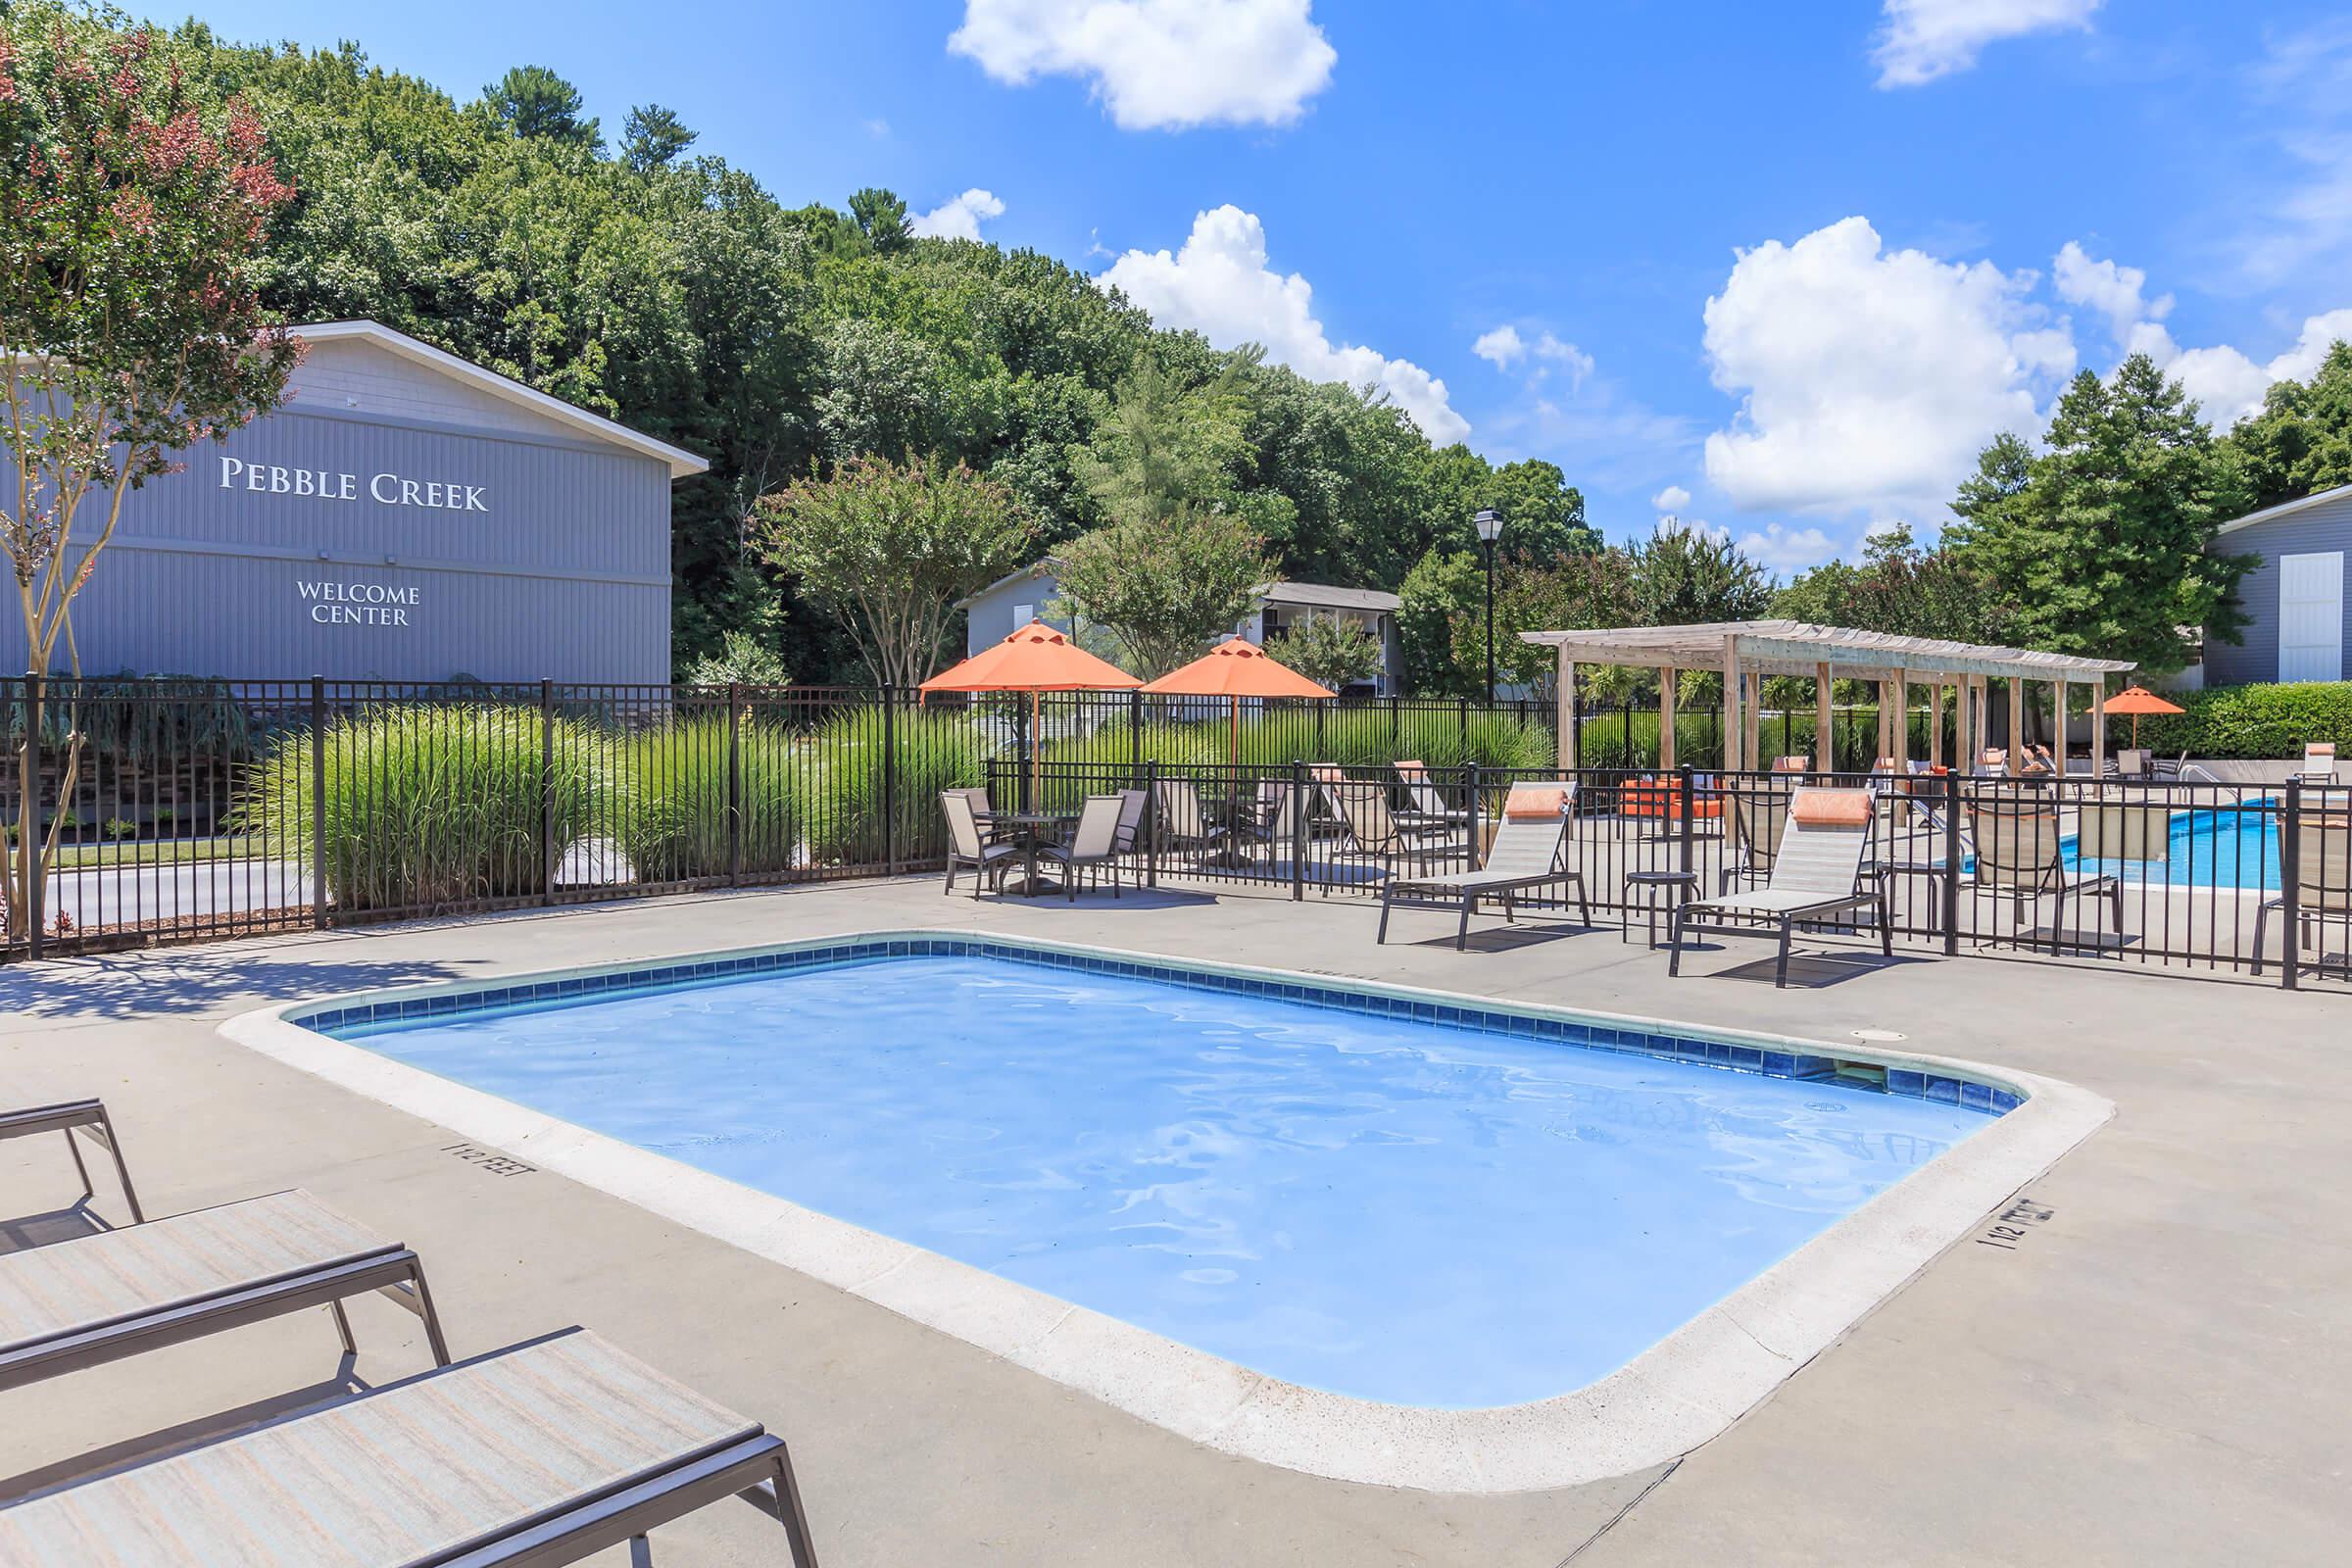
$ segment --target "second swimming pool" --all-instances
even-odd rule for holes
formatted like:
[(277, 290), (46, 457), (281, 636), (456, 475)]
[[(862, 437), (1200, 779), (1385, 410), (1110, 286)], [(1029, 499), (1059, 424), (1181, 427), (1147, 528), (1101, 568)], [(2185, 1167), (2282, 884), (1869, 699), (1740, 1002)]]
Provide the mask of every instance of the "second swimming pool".
[[(1392, 1403), (1467, 1409), (1541, 1399), (1602, 1378), (2015, 1102), (2007, 1094), (1937, 1079), (1898, 1095), (1531, 1038), (1459, 1014), (1451, 1022), (1245, 991), (971, 954), (908, 953), (804, 964), (779, 972), (476, 1005), (440, 996), (425, 1016), (322, 1015), (312, 1025), (418, 1067), (1081, 1304), (1286, 1382)], [(1758, 1051), (1715, 1043), (1716, 1061), (1766, 1067)]]

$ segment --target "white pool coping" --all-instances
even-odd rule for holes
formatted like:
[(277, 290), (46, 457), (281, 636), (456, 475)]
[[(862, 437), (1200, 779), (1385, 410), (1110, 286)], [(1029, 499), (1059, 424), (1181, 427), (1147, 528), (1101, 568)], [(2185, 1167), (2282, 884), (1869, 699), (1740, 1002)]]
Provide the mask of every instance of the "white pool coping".
[[(873, 941), (987, 942), (1529, 1015), (1600, 1022), (1962, 1077), (2011, 1091), (2022, 1102), (1595, 1383), (1538, 1401), (1459, 1411), (1382, 1403), (1289, 1384), (971, 1266), (543, 1114), (289, 1020), (328, 1006), (475, 991), (514, 982), (518, 973), (311, 999), (241, 1014), (220, 1025), (221, 1035), (287, 1064), (860, 1297), (1218, 1451), (1333, 1479), (1444, 1493), (1497, 1494), (1577, 1486), (1671, 1461), (1717, 1436), (2113, 1115), (2113, 1103), (2072, 1084), (1963, 1060), (1314, 974), (1190, 959), (978, 930), (881, 929), (728, 950), (710, 956), (734, 957)], [(706, 956), (698, 953), (525, 973), (550, 979), (644, 969)]]

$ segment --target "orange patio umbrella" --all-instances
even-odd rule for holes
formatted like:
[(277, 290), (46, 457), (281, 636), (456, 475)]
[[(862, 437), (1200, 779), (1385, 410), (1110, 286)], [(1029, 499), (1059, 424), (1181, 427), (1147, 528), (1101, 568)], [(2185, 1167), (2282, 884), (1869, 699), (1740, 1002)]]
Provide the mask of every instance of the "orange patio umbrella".
[(1040, 619), (920, 684), (919, 691), (924, 698), (935, 692), (1024, 691), (1032, 695), (1030, 738), (1032, 800), (1036, 799), (1039, 779), (1038, 712), (1040, 692), (1054, 691), (1128, 690), (1142, 686), (1139, 678), (1074, 645), (1068, 637)]
[(2139, 686), (2131, 686), (2105, 701), (2104, 710), (2107, 714), (2126, 713), (2132, 718), (2132, 748), (2137, 750), (2137, 721), (2141, 714), (2180, 714), (2184, 709)]
[(1287, 667), (1245, 639), (1237, 637), (1216, 646), (1208, 654), (1142, 687), (1144, 695), (1166, 696), (1228, 697), (1231, 710), (1231, 760), (1238, 764), (1239, 703), (1243, 699), (1302, 698), (1331, 699), (1337, 694)]

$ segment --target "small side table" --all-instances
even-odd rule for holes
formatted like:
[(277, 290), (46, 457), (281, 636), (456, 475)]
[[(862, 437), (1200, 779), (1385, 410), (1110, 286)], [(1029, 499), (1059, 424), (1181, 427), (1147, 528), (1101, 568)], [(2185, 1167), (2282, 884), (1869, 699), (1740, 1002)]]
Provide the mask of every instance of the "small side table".
[(1630, 928), (1630, 902), (1634, 888), (1661, 890), (1644, 894), (1646, 944), (1653, 951), (1656, 945), (1657, 921), (1662, 906), (1671, 935), (1673, 917), (1680, 906), (1694, 897), (1699, 883), (1698, 872), (1689, 870), (1668, 869), (1629, 871), (1622, 879), (1628, 890), (1629, 907), (1621, 912), (1621, 942), (1627, 939)]

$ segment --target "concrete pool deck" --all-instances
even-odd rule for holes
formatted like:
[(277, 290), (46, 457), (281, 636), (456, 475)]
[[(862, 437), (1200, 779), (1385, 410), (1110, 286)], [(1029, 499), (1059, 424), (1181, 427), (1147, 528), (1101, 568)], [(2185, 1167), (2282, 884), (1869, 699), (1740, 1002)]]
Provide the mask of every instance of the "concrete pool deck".
[[(1681, 980), (1616, 932), (1530, 925), (1454, 954), (1446, 921), (1402, 917), (1391, 947), (1371, 945), (1376, 911), (1359, 901), (1169, 895), (1080, 903), (947, 900), (930, 881), (656, 901), (0, 970), (0, 1003), (18, 1014), (0, 1052), (0, 1102), (105, 1095), (153, 1213), (296, 1184), (420, 1250), (461, 1355), (578, 1321), (789, 1437), (826, 1563), (1477, 1563), (1646, 1562), (2333, 1560), (2352, 1519), (2342, 1486), (2341, 1411), (2352, 1396), (2352, 1200), (2347, 1200), (2352, 999), (2001, 959), (1805, 962), (1814, 989), (1752, 980), (1761, 944), (1697, 955)], [(318, 1082), (219, 1037), (222, 1018), (299, 997), (630, 960), (889, 926), (979, 929), (1834, 1040), (1859, 1028), (1900, 1031), (1907, 1049), (2073, 1081), (2117, 1102), (2117, 1118), (2030, 1188), (2032, 1213), (1948, 1250), (1727, 1433), (1680, 1460), (1579, 1488), (1485, 1496), (1416, 1493), (1318, 1479), (1212, 1451), (875, 1305), (542, 1170), (501, 1174), (441, 1128)], [(0, 1396), (1, 1491), (75, 1471), (181, 1426), (328, 1394), (336, 1345), (318, 1312)], [(774, 1527), (735, 1505), (660, 1532), (657, 1560), (683, 1564), (771, 1561)], [(42, 1139), (0, 1147), (0, 1180), (11, 1213), (63, 1206), (76, 1187), (64, 1152)], [(382, 1303), (359, 1303), (359, 1378), (380, 1382), (423, 1364), (412, 1319)], [(0, 1249), (81, 1227), (70, 1213), (0, 1220)]]

